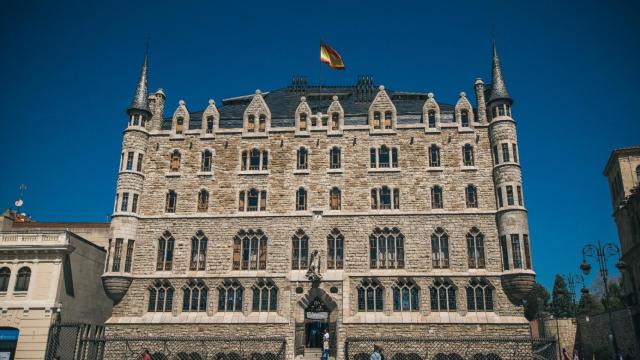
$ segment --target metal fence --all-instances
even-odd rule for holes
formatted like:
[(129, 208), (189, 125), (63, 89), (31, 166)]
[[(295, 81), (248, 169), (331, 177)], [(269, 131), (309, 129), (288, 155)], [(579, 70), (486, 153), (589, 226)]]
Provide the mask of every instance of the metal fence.
[(185, 337), (112, 337), (104, 336), (104, 329), (100, 327), (94, 328), (88, 325), (80, 324), (53, 324), (50, 329), (48, 345), (45, 360), (119, 360), (142, 360), (147, 350), (153, 360), (285, 360), (286, 343), (284, 337), (215, 337), (211, 336)]
[(520, 360), (525, 359), (548, 360), (557, 360), (556, 338), (504, 337), (421, 337), (417, 338), (389, 337), (379, 338), (347, 337), (344, 348), (345, 360), (369, 360), (375, 344), (383, 349), (384, 358), (390, 360)]

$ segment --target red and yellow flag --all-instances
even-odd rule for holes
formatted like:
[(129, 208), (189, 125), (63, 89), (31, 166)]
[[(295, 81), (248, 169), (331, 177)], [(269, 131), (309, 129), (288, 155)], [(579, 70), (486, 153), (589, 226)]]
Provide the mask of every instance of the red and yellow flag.
[(343, 61), (340, 55), (332, 48), (328, 45), (320, 41), (320, 58), (321, 62), (326, 63), (330, 68), (340, 70), (344, 70), (345, 68)]

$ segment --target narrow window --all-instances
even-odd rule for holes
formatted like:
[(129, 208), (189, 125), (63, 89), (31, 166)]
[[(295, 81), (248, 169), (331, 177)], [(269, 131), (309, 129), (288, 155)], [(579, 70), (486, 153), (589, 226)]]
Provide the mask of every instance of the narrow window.
[(385, 229), (376, 228), (370, 236), (370, 264), (371, 268), (389, 269), (396, 268), (404, 268), (404, 237), (398, 228), (383, 228)]
[(135, 241), (133, 240), (128, 240), (126, 253), (125, 258), (124, 272), (131, 272), (132, 263), (132, 259)]
[(176, 150), (172, 153), (171, 157), (170, 166), (170, 171), (175, 172), (179, 171), (180, 167), (181, 153), (177, 150)]
[(121, 155), (121, 160), (119, 170), (122, 171), (125, 164), (124, 161), (124, 151)]
[(10, 269), (8, 267), (4, 267), (0, 269), (0, 292), (6, 292), (8, 289), (9, 282), (11, 273)]
[(127, 158), (126, 169), (127, 170), (132, 170), (133, 168), (134, 152), (128, 152)]
[(266, 211), (267, 205), (267, 193), (264, 189), (260, 194), (261, 194), (260, 199), (260, 211)]
[(301, 187), (297, 190), (296, 195), (296, 210), (301, 211), (302, 211), (306, 210), (307, 206), (307, 193), (305, 189)]
[(468, 127), (469, 125), (469, 114), (467, 109), (461, 109), (461, 113), (460, 111), (461, 117), (461, 126), (464, 127)]
[(513, 264), (515, 269), (521, 269), (522, 267), (522, 259), (520, 242), (518, 234), (512, 234), (511, 237), (512, 246), (513, 258)]
[(437, 228), (435, 232), (431, 234), (432, 256), (432, 264), (433, 268), (448, 268), (449, 266), (448, 235), (443, 228)]
[(429, 166), (432, 167), (440, 167), (441, 162), (440, 161), (440, 150), (438, 146), (434, 144), (433, 143), (430, 147), (429, 154)]
[(513, 161), (517, 163), (518, 161), (518, 157), (517, 148), (516, 144), (512, 144), (513, 157)]
[(431, 128), (436, 128), (436, 111), (432, 109), (428, 111), (428, 127)]
[(260, 170), (260, 151), (257, 149), (252, 149), (250, 153), (250, 159), (249, 170)]
[(330, 209), (333, 210), (340, 210), (341, 208), (341, 192), (339, 188), (335, 187), (333, 187), (330, 191)]
[(175, 191), (171, 190), (167, 193), (166, 197), (165, 212), (168, 213), (174, 213), (176, 212), (177, 200), (177, 195)]
[(637, 166), (636, 169), (636, 181), (639, 185), (640, 183), (640, 166)]
[(500, 237), (500, 243), (502, 258), (503, 266), (503, 270), (509, 270), (510, 268), (509, 258), (507, 244), (507, 239), (504, 235)]
[(335, 227), (327, 237), (327, 248), (328, 252), (327, 261), (327, 269), (342, 269), (344, 260), (344, 237), (338, 229)]
[(381, 115), (381, 113), (377, 111), (375, 111), (373, 115), (373, 128), (376, 129), (380, 129)]
[(191, 240), (191, 254), (190, 265), (189, 269), (193, 271), (201, 271), (205, 270), (206, 264), (206, 256), (208, 239), (202, 231), (198, 230)]
[(326, 116), (322, 116), (321, 118), (322, 126), (325, 127), (327, 126), (327, 120), (328, 120)]
[(531, 260), (529, 237), (527, 234), (523, 234), (523, 243), (525, 258), (525, 263), (526, 269), (532, 269)]
[(133, 194), (132, 203), (132, 210), (130, 210), (134, 213), (137, 213), (138, 197), (140, 196), (137, 194)]
[(259, 132), (265, 132), (266, 130), (266, 115), (262, 114), (259, 117)]
[(498, 149), (497, 145), (494, 145), (493, 147), (493, 151), (494, 165), (500, 164), (499, 163)]
[(372, 168), (376, 168), (377, 166), (377, 152), (375, 148), (371, 148), (370, 151), (370, 167)]
[(391, 151), (391, 167), (393, 168), (397, 168), (399, 167), (398, 154), (398, 149), (396, 148), (392, 148)]
[(308, 165), (308, 153), (306, 149), (307, 148), (300, 148), (297, 153), (297, 169), (299, 170), (303, 170), (307, 169)]
[(372, 189), (371, 192), (371, 209), (375, 209), (374, 210), (378, 208), (377, 193), (377, 189)]
[(436, 185), (431, 190), (431, 194), (432, 208), (436, 209), (440, 209), (443, 208), (443, 191), (441, 187)]
[(212, 166), (212, 152), (208, 150), (205, 150), (202, 154), (201, 172), (211, 172)]
[(248, 191), (247, 210), (248, 211), (258, 211), (258, 192), (256, 189), (252, 189)]
[(469, 144), (465, 144), (463, 148), (463, 165), (466, 166), (473, 166), (474, 164), (474, 160), (473, 147)]
[(380, 209), (391, 209), (391, 190), (387, 186), (383, 186), (380, 190)]
[(213, 133), (214, 123), (214, 117), (212, 116), (208, 116), (206, 122), (206, 132), (207, 134), (211, 134)]
[(28, 291), (31, 274), (31, 272), (30, 268), (26, 267), (21, 267), (23, 268), (20, 268), (17, 274), (16, 282), (15, 284), (14, 291), (19, 292), (23, 292)]
[(123, 239), (121, 238), (117, 238), (115, 244), (114, 255), (112, 267), (112, 272), (118, 272), (120, 271), (121, 261), (121, 255), (122, 251)]
[(158, 245), (157, 262), (156, 271), (170, 271), (172, 268), (173, 259), (173, 255), (175, 240), (169, 231), (165, 231), (162, 235), (158, 240)]
[(387, 111), (385, 112), (384, 127), (386, 129), (392, 129), (392, 113), (391, 111)]
[(176, 126), (175, 133), (178, 134), (183, 134), (183, 128), (184, 120), (182, 117), (178, 117), (176, 121)]
[(269, 158), (269, 156), (268, 151), (264, 150), (263, 152), (262, 150), (262, 170), (268, 170)]
[(303, 270), (308, 268), (308, 241), (309, 239), (305, 232), (301, 229), (298, 229), (292, 238), (292, 270)]
[(503, 189), (499, 188), (497, 190), (498, 203), (498, 207), (501, 208), (503, 207), (503, 197), (502, 190)]
[(386, 145), (382, 145), (379, 150), (379, 158), (378, 163), (379, 167), (384, 168), (388, 168), (390, 165), (389, 149)]
[(394, 188), (393, 193), (393, 209), (399, 209), (400, 207), (400, 193), (399, 188)]
[(255, 115), (250, 115), (248, 116), (247, 125), (247, 132), (254, 132), (255, 130)]
[(246, 231), (240, 230), (234, 239), (234, 247), (233, 270), (266, 270), (267, 252), (267, 238), (261, 230), (256, 231), (252, 230)]
[(510, 161), (509, 152), (509, 148), (508, 144), (504, 143), (503, 142), (502, 146), (503, 162), (508, 162)]
[(241, 211), (245, 211), (245, 191), (240, 191), (239, 194), (239, 200), (238, 211), (243, 212)]
[(128, 208), (128, 204), (129, 194), (128, 192), (124, 192), (123, 195), (121, 205), (121, 209), (119, 209), (123, 212), (126, 212)]
[(341, 166), (341, 152), (340, 148), (336, 147), (333, 147), (330, 151), (330, 168), (333, 169), (339, 169)]
[(465, 190), (466, 198), (466, 204), (468, 208), (477, 208), (478, 206), (477, 193), (477, 188), (473, 185), (468, 185)]
[(206, 190), (202, 189), (198, 194), (197, 209), (198, 212), (207, 212), (208, 208), (209, 200), (209, 194)]
[(521, 186), (518, 185), (517, 188), (517, 192), (518, 202), (519, 206), (524, 206), (523, 203), (523, 199)]
[(241, 171), (246, 171), (247, 169), (247, 163), (248, 159), (247, 152), (246, 150), (241, 152)]
[(339, 114), (338, 112), (334, 112), (333, 111), (332, 116), (331, 130), (339, 130)]
[(138, 156), (137, 164), (137, 168), (135, 169), (139, 172), (142, 172), (143, 156), (143, 155), (141, 152)]
[(114, 208), (114, 212), (116, 212), (118, 207), (119, 195), (117, 192), (116, 196)]
[(307, 131), (307, 114), (305, 113), (300, 113), (299, 118), (299, 131)]
[(505, 116), (505, 112), (504, 105), (500, 105), (496, 108), (498, 108), (498, 116)]
[(467, 238), (468, 266), (471, 269), (478, 269), (485, 268), (484, 242), (484, 238), (483, 234), (479, 232), (478, 228), (473, 227), (470, 232), (467, 233), (466, 238)]
[(513, 186), (509, 185), (506, 186), (507, 205), (511, 206), (514, 205), (514, 201)]

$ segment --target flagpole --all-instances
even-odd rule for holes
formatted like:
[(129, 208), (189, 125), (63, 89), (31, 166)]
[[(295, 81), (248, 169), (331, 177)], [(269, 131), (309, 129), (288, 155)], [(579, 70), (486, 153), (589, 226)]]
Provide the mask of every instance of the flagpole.
[[(322, 87), (322, 68), (323, 64), (321, 60), (319, 63), (319, 85), (321, 89)], [(320, 46), (322, 49), (322, 41), (320, 38)]]

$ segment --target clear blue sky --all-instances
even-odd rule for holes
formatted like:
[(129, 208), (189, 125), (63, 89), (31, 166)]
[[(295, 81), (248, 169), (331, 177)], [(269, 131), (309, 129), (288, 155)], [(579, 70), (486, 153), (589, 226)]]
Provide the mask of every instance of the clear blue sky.
[(481, 77), (490, 83), (490, 32), (494, 26), (507, 86), (515, 100), (514, 114), (517, 119), (526, 204), (528, 208), (535, 269), (541, 282), (550, 286), (555, 273), (577, 272), (582, 244), (599, 239), (618, 242), (603, 168), (612, 148), (640, 144), (640, 117), (637, 112), (640, 77), (640, 29), (636, 18), (640, 8), (638, 1), (549, 1), (331, 2), (224, 1), (218, 4), (208, 1), (170, 2), (166, 1), (56, 2), (11, 0), (4, 3), (0, 18), (0, 81), (1, 87), (0, 143), (4, 149), (0, 179), (0, 207), (12, 207), (21, 183), (28, 184), (24, 209), (39, 221), (105, 221), (112, 208), (122, 133), (126, 123), (125, 108), (129, 104), (144, 51), (145, 36), (151, 36), (150, 89), (165, 88), (168, 114), (172, 112), (181, 98), (192, 111), (206, 107), (208, 98), (220, 99), (288, 85), (292, 74), (305, 74), (315, 83), (319, 76), (318, 43), (321, 38), (342, 53), (348, 70), (341, 72), (322, 71), (323, 83), (351, 84), (360, 73), (373, 74), (376, 82), (393, 89), (433, 91), (440, 102), (454, 103), (460, 90), (471, 94), (474, 78)]

